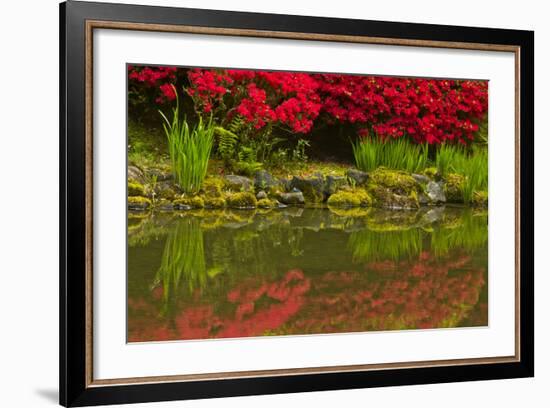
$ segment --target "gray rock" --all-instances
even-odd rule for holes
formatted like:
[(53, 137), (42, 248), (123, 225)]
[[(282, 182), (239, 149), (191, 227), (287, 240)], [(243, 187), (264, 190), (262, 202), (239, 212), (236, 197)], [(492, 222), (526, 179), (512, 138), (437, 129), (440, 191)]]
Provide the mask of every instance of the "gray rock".
[(268, 196), (266, 192), (262, 190), (260, 191), (256, 194), (257, 201), (258, 200), (264, 199), (268, 198)]
[(434, 203), (446, 203), (446, 198), (444, 188), (444, 182), (438, 182), (430, 181), (426, 187), (426, 192), (433, 204)]
[(127, 177), (128, 179), (132, 179), (139, 182), (143, 184), (145, 182), (145, 178), (144, 174), (141, 169), (135, 166), (130, 165), (127, 169)]
[(192, 208), (191, 206), (184, 204), (176, 204), (172, 207), (177, 210), (191, 210)]
[(146, 202), (140, 203), (132, 202), (128, 202), (128, 210), (135, 211), (144, 211), (148, 209), (149, 207), (149, 203), (144, 203)]
[(419, 183), (422, 184), (426, 184), (430, 182), (431, 181), (429, 177), (425, 175), (419, 174), (414, 174), (414, 173), (410, 175)]
[(264, 190), (278, 187), (280, 184), (279, 180), (273, 177), (270, 173), (265, 170), (260, 170), (255, 173), (254, 184), (255, 190)]
[(368, 173), (355, 169), (348, 169), (346, 173), (347, 177), (355, 182), (356, 185), (361, 186), (366, 184), (369, 178)]
[(419, 192), (421, 193), (418, 193), (418, 201), (420, 205), (427, 205), (431, 203), (431, 201), (429, 197), (425, 194), (423, 192)]
[(282, 193), (279, 198), (279, 199), (283, 204), (292, 205), (300, 204), (304, 204), (305, 200), (302, 192), (292, 192), (288, 193)]
[(333, 194), (342, 188), (348, 185), (346, 177), (342, 176), (340, 176), (328, 175), (325, 180), (324, 192), (327, 197)]
[(227, 175), (224, 177), (226, 188), (235, 192), (250, 191), (253, 189), (254, 183), (251, 179), (243, 176), (235, 175)]
[(157, 208), (162, 211), (170, 211), (174, 210), (174, 205), (170, 202), (161, 202), (158, 206)]

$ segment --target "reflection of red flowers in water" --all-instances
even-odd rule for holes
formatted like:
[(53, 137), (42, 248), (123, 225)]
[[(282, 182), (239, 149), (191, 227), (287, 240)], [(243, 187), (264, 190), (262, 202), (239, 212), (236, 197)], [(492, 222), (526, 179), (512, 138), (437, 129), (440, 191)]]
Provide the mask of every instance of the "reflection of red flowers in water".
[[(461, 323), (473, 326), (487, 325), (487, 304), (479, 302), (481, 290), (485, 284), (483, 267), (476, 269), (469, 266), (471, 259), (465, 255), (451, 260), (433, 259), (428, 253), (424, 253), (415, 261), (385, 262), (373, 262), (366, 265), (364, 272), (332, 272), (306, 277), (301, 270), (290, 270), (278, 281), (247, 279), (214, 301), (206, 299), (200, 291), (178, 307), (179, 311), (173, 319), (159, 319), (157, 304), (138, 299), (130, 299), (129, 341), (139, 341), (240, 337), (257, 336), (268, 334), (304, 334), (424, 328), (455, 327)], [(153, 293), (152, 298), (159, 297), (158, 293)]]

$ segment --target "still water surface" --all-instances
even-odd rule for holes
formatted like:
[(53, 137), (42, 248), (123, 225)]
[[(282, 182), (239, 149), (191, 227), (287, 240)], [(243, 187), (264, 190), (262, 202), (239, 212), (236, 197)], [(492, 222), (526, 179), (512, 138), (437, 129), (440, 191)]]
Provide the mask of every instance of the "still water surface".
[(128, 341), (133, 342), (280, 335), (481, 326), (487, 325), (488, 314), (487, 305), (487, 213), (469, 209), (440, 207), (418, 211), (345, 210), (289, 208), (269, 211), (205, 210), (166, 214), (128, 214)]

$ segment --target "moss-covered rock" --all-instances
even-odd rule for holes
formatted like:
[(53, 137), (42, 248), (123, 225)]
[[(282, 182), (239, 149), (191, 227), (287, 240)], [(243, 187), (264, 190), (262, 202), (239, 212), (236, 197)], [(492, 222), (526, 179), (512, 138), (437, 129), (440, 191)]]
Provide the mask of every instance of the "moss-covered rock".
[(450, 173), (445, 178), (445, 194), (447, 202), (454, 203), (462, 203), (464, 202), (462, 190), (463, 190), (464, 176), (454, 173)]
[(268, 209), (269, 208), (274, 208), (278, 207), (278, 203), (277, 200), (275, 200), (267, 198), (262, 198), (257, 201), (257, 207), (260, 208)]
[(269, 191), (273, 191), (281, 188), (281, 184), (279, 180), (275, 178), (275, 177), (265, 170), (260, 170), (255, 173), (254, 180), (254, 186), (257, 191), (262, 190)]
[(213, 177), (208, 177), (203, 181), (202, 190), (207, 197), (221, 197), (223, 189), (225, 185), (223, 178)]
[(477, 191), (473, 193), (472, 205), (478, 207), (487, 207), (488, 205), (488, 192), (486, 191)]
[(308, 177), (294, 176), (290, 182), (290, 188), (299, 190), (303, 195), (306, 203), (318, 203), (324, 201), (324, 195), (325, 181), (323, 176), (319, 174), (313, 177)]
[(177, 195), (178, 193), (175, 186), (169, 182), (161, 182), (163, 183), (158, 183), (155, 187), (155, 194), (156, 198), (170, 200), (174, 199)]
[(253, 193), (247, 192), (237, 192), (239, 193), (234, 193), (226, 196), (226, 202), (228, 207), (233, 208), (254, 208), (257, 206), (257, 202), (256, 198)]
[(297, 192), (281, 193), (276, 196), (281, 203), (288, 205), (302, 205), (305, 203), (305, 199), (303, 193), (299, 191), (295, 191)]
[(413, 177), (408, 173), (402, 171), (392, 170), (381, 167), (369, 174), (369, 180), (367, 186), (367, 190), (373, 200), (373, 204), (378, 207), (396, 209), (414, 209), (419, 207), (419, 201), (418, 196), (419, 190), (422, 191), (421, 187)]
[(208, 196), (204, 198), (204, 207), (207, 208), (216, 209), (220, 209), (225, 207), (226, 203), (225, 199), (221, 197), (208, 197)]
[(353, 169), (349, 169), (345, 172), (347, 177), (354, 186), (363, 186), (367, 184), (369, 178), (369, 174), (365, 172), (355, 169), (351, 168)]
[(146, 197), (140, 196), (131, 196), (127, 198), (128, 204), (128, 209), (131, 210), (141, 211), (149, 209), (152, 205), (152, 203), (150, 199)]
[(186, 210), (194, 208), (204, 208), (205, 204), (203, 198), (199, 196), (195, 196), (191, 197), (185, 197), (179, 198), (173, 201), (173, 204), (175, 209)]
[(325, 179), (325, 183), (324, 192), (327, 197), (333, 194), (342, 189), (349, 188), (348, 179), (344, 176), (332, 175), (328, 175)]
[(144, 186), (140, 183), (139, 183), (134, 180), (128, 180), (128, 187), (127, 185), (128, 192), (128, 196), (144, 196), (145, 194), (145, 190)]
[(173, 205), (172, 201), (165, 199), (161, 199), (156, 203), (155, 204), (155, 208), (162, 211), (170, 211), (174, 209), (174, 205)]
[(381, 167), (369, 174), (369, 184), (373, 184), (389, 188), (396, 193), (408, 194), (418, 186), (416, 180), (408, 173), (403, 171), (393, 170)]
[(254, 183), (252, 179), (243, 176), (237, 175), (226, 175), (223, 180), (226, 188), (230, 191), (237, 192), (248, 192), (253, 191), (254, 187)]
[(331, 195), (328, 199), (327, 204), (333, 207), (367, 207), (372, 205), (372, 199), (368, 193), (363, 189), (357, 189), (349, 191), (340, 191), (336, 193)]

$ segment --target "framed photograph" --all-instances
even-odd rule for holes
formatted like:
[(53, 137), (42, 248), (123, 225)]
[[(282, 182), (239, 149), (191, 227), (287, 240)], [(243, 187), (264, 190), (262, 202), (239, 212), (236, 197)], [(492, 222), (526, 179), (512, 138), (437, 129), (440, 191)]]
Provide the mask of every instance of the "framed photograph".
[(525, 31), (67, 1), (60, 6), (60, 195), (60, 402), (64, 407), (524, 377), (534, 376), (533, 264), (534, 176), (534, 32)]

